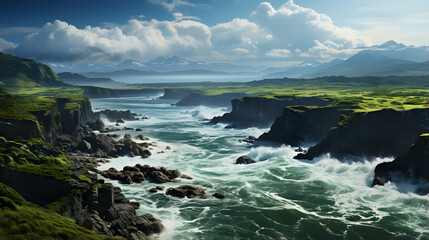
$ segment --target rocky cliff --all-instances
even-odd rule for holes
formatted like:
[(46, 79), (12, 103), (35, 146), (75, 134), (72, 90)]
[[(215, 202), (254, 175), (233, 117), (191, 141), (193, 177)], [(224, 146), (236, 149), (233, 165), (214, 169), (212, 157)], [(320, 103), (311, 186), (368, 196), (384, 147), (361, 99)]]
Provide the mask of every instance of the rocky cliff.
[(250, 97), (246, 97), (239, 99), (234, 99), (232, 102), (232, 111), (223, 115), (223, 116), (213, 118), (210, 123), (225, 123), (230, 124), (230, 127), (246, 128), (247, 127), (269, 127), (274, 121), (278, 117), (282, 114), (286, 106), (295, 106), (299, 105), (308, 106), (327, 106), (332, 101), (329, 99), (324, 99), (317, 97), (303, 97), (285, 96), (263, 97), (252, 96)]
[[(421, 134), (417, 139), (415, 143), (409, 147), (408, 153), (404, 155), (397, 157), (394, 161), (382, 163), (377, 165), (375, 169), (375, 178), (380, 178), (383, 182), (392, 181), (400, 181), (404, 179), (410, 179), (418, 181), (422, 179), (425, 183), (429, 183), (429, 134)], [(425, 192), (420, 192), (424, 194), (429, 193), (429, 187)]]
[(258, 141), (263, 141), (272, 142), (294, 146), (306, 145), (319, 142), (325, 137), (331, 128), (335, 126), (341, 119), (341, 112), (337, 108), (329, 107), (314, 108), (300, 107), (296, 107), (294, 108), (285, 108), (281, 116), (277, 118), (271, 127), (270, 131), (261, 135), (258, 139)]
[(245, 97), (248, 94), (240, 93), (225, 93), (217, 95), (207, 95), (200, 93), (190, 93), (182, 99), (177, 103), (176, 102), (176, 106), (199, 106), (201, 105), (215, 107), (229, 107), (231, 106), (231, 102), (233, 99)]
[(312, 159), (321, 155), (329, 153), (340, 160), (345, 159), (353, 159), (353, 156), (380, 157), (385, 157), (398, 156), (406, 153), (409, 147), (421, 133), (429, 131), (429, 109), (416, 109), (404, 111), (398, 111), (390, 109), (386, 109), (378, 111), (355, 113), (351, 115), (338, 124), (338, 126), (332, 129), (326, 137), (318, 144), (310, 148), (306, 154), (299, 154), (295, 159)]

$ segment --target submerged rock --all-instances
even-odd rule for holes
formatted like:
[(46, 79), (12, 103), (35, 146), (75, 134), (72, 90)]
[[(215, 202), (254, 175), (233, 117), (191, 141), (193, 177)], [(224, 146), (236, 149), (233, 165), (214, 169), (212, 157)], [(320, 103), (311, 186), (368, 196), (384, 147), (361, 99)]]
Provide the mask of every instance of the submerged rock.
[(212, 196), (219, 199), (223, 199), (226, 198), (226, 195), (222, 193), (218, 192), (217, 192), (213, 194), (212, 195)]
[(174, 188), (168, 188), (166, 192), (166, 195), (169, 195), (182, 198), (186, 197), (188, 198), (192, 198), (199, 197), (203, 199), (206, 199), (207, 197), (203, 188), (198, 186), (192, 185), (181, 185), (181, 186)]
[(374, 178), (372, 183), (371, 186), (373, 187), (377, 185), (384, 186), (385, 183), (384, 182), (380, 177), (375, 177), (377, 178)]
[(256, 163), (256, 161), (255, 161), (249, 157), (247, 156), (243, 156), (239, 157), (236, 161), (236, 164), (249, 164)]

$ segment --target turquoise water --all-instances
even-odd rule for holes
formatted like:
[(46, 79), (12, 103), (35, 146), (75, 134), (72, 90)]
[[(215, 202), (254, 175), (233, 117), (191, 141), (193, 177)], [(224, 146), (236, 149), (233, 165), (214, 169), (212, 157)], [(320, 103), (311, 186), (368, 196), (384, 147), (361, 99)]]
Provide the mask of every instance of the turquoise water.
[[(393, 159), (378, 159), (373, 162), (364, 161), (357, 163), (341, 163), (327, 156), (311, 161), (299, 161), (292, 159), (295, 154), (294, 150), (288, 146), (276, 147), (254, 147), (237, 141), (250, 135), (258, 136), (269, 129), (224, 129), (224, 125), (207, 125), (201, 120), (225, 113), (226, 109), (201, 107), (175, 107), (169, 105), (178, 101), (156, 100), (149, 98), (92, 99), (94, 110), (105, 108), (123, 110), (129, 109), (134, 112), (148, 116), (150, 120), (126, 122), (126, 126), (143, 128), (143, 134), (156, 143), (152, 151), (153, 155), (147, 159), (124, 157), (117, 158), (99, 168), (103, 170), (112, 167), (119, 169), (126, 165), (147, 164), (154, 166), (165, 166), (169, 169), (179, 169), (184, 173), (193, 177), (193, 180), (184, 180), (180, 183), (169, 183), (162, 185), (167, 188), (184, 184), (194, 184), (204, 187), (208, 196), (215, 192), (225, 192), (228, 199), (181, 199), (167, 196), (162, 192), (152, 193), (148, 190), (156, 185), (146, 182), (130, 185), (121, 185), (115, 181), (107, 180), (121, 187), (127, 197), (142, 204), (139, 213), (148, 212), (161, 219), (166, 229), (158, 239), (344, 239), (429, 239), (429, 197), (416, 195), (408, 192), (414, 186), (405, 184), (397, 186), (389, 183), (382, 187), (369, 188), (375, 166), (379, 163)], [(249, 165), (235, 165), (235, 160), (242, 155), (248, 155), (259, 162)], [(123, 131), (118, 134), (130, 133), (136, 135), (134, 131)]]

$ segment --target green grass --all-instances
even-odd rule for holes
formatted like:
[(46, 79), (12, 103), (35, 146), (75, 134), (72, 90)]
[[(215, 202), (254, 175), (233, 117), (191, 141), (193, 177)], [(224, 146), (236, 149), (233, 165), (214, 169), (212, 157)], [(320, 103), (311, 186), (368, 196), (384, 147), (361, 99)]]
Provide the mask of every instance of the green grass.
[(79, 226), (71, 219), (64, 217), (57, 213), (48, 209), (40, 207), (34, 204), (25, 201), (16, 191), (0, 182), (0, 239), (30, 239), (95, 239), (122, 239), (120, 238), (112, 238), (97, 232), (91, 231)]
[(43, 176), (47, 176), (59, 179), (66, 180), (71, 177), (70, 163), (66, 156), (61, 151), (51, 155), (46, 154), (41, 151), (33, 149), (33, 152), (30, 149), (32, 145), (37, 145), (49, 150), (52, 150), (52, 146), (40, 139), (9, 141), (2, 137), (0, 137), (0, 166), (8, 169)]
[(282, 99), (294, 97), (318, 97), (335, 101), (330, 105), (355, 112), (366, 112), (390, 108), (398, 110), (405, 110), (429, 107), (428, 103), (429, 89), (429, 76), (407, 76), (399, 77), (393, 76), (391, 77), (357, 77), (353, 78), (341, 77), (326, 77), (310, 79), (271, 79), (242, 83), (238, 82), (218, 83), (211, 82), (195, 83), (176, 83), (154, 84), (146, 84), (145, 87), (162, 88), (166, 88), (180, 90), (186, 90), (200, 91), (207, 95), (215, 95), (225, 93), (245, 93), (257, 97), (262, 97), (274, 99)]

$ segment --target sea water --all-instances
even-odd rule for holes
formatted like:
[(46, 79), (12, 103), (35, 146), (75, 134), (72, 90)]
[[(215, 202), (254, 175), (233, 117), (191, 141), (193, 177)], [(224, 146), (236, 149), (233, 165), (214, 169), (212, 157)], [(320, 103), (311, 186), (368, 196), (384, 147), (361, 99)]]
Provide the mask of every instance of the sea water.
[[(129, 199), (140, 203), (139, 214), (150, 213), (162, 220), (165, 230), (158, 239), (420, 239), (429, 239), (429, 197), (412, 194), (413, 186), (405, 184), (399, 185), (388, 183), (384, 186), (370, 187), (375, 166), (379, 163), (393, 159), (377, 159), (371, 162), (367, 161), (345, 163), (326, 156), (310, 161), (302, 161), (294, 160), (295, 150), (289, 146), (273, 147), (255, 147), (239, 140), (251, 135), (258, 136), (269, 129), (254, 128), (244, 129), (225, 129), (223, 124), (211, 125), (202, 120), (221, 115), (228, 109), (201, 107), (182, 107), (170, 106), (175, 100), (160, 100), (154, 97), (102, 99), (91, 100), (94, 110), (105, 109), (129, 110), (150, 117), (146, 120), (125, 122), (127, 127), (142, 128), (143, 132), (129, 131), (120, 131), (115, 133), (136, 135), (141, 133), (148, 137), (154, 144), (151, 157), (146, 159), (138, 157), (119, 157), (99, 167), (102, 171), (115, 166), (119, 171), (125, 166), (133, 166), (137, 164), (156, 166), (164, 166), (170, 169), (179, 169), (185, 174), (192, 176), (192, 180), (181, 179), (181, 183), (170, 183), (162, 184), (165, 188), (174, 187), (184, 184), (201, 185), (206, 191), (208, 199), (183, 199), (165, 195), (163, 191), (151, 194), (149, 190), (157, 185), (146, 181), (129, 185), (121, 185), (118, 181), (106, 180), (121, 188)], [(236, 165), (234, 160), (243, 155), (248, 155), (258, 163), (247, 165)], [(221, 192), (227, 195), (227, 199), (217, 199), (210, 196), (215, 192)]]

